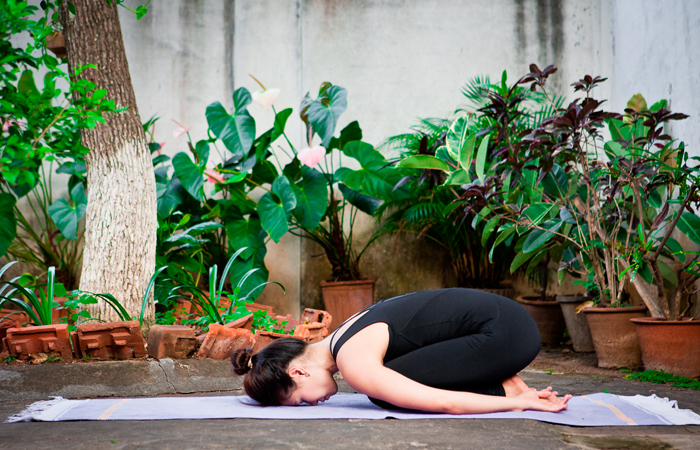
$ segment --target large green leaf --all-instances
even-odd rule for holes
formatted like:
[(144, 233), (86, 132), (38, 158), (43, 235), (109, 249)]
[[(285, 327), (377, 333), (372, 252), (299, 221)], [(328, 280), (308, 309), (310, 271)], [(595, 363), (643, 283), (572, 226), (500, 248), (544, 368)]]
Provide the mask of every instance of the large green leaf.
[(539, 225), (553, 209), (554, 209), (555, 205), (547, 203), (534, 203), (527, 208), (523, 213), (530, 221), (534, 225)]
[(167, 183), (157, 183), (157, 208), (158, 214), (162, 217), (167, 217), (183, 202), (184, 198), (188, 195), (177, 177), (172, 177), (174, 178)]
[(273, 198), (272, 194), (268, 192), (262, 196), (258, 202), (257, 211), (261, 219), (262, 227), (269, 235), (272, 240), (278, 243), (284, 234), (286, 234), (289, 228), (284, 207)]
[(528, 253), (534, 252), (537, 249), (542, 245), (554, 237), (554, 233), (558, 231), (560, 227), (564, 224), (563, 220), (558, 218), (545, 221), (542, 225), (547, 231), (540, 229), (535, 229), (531, 230), (523, 245), (523, 252)]
[(410, 193), (407, 187), (403, 186), (395, 190), (394, 188), (401, 178), (406, 175), (406, 171), (388, 166), (384, 157), (369, 144), (361, 141), (352, 141), (347, 144), (343, 150), (344, 154), (357, 160), (362, 167), (358, 171), (343, 167), (335, 171), (335, 179), (344, 183), (350, 188), (363, 194), (384, 200), (400, 200), (409, 197)]
[(689, 212), (683, 212), (677, 224), (678, 229), (694, 242), (697, 244), (700, 244), (700, 218), (696, 215)]
[(676, 272), (669, 266), (664, 261), (658, 260), (659, 268), (663, 279), (668, 282), (671, 286), (676, 287), (678, 286), (678, 280)]
[[(463, 115), (455, 120), (450, 127), (446, 137), (446, 146), (452, 158), (463, 164), (467, 163), (466, 159), (469, 158), (469, 149), (473, 153), (475, 137), (470, 137), (470, 132), (467, 115)], [(462, 161), (462, 157), (464, 157), (465, 161)]]
[(285, 213), (288, 214), (297, 206), (297, 200), (289, 181), (286, 176), (282, 175), (275, 179), (275, 180), (272, 184), (272, 192), (276, 194), (280, 199)]
[(485, 135), (479, 147), (476, 158), (476, 172), (477, 176), (482, 183), (483, 184), (485, 177), (485, 165), (488, 153), (489, 135)]
[(288, 108), (283, 110), (276, 114), (274, 124), (270, 138), (270, 145), (277, 139), (284, 134), (286, 123), (289, 117), (293, 112), (292, 108)]
[(220, 102), (214, 102), (207, 107), (205, 114), (209, 127), (214, 135), (222, 141), (228, 150), (232, 152), (235, 156), (244, 156), (250, 149), (255, 139), (255, 122), (253, 118), (247, 110), (247, 106), (251, 101), (250, 93), (244, 88), (239, 88), (234, 93), (233, 98), (235, 111), (233, 116), (228, 113)]
[(266, 253), (265, 241), (267, 234), (262, 228), (260, 221), (257, 217), (251, 217), (248, 219), (226, 220), (226, 232), (229, 244), (231, 250), (237, 251), (243, 248), (248, 248), (239, 256), (246, 260), (251, 258), (254, 254), (259, 253), (264, 257)]
[(468, 174), (466, 170), (462, 169), (459, 169), (451, 174), (445, 182), (445, 185), (461, 185), (470, 183), (471, 179)]
[(297, 205), (292, 214), (303, 228), (312, 230), (317, 227), (327, 208), (327, 203), (328, 189), (325, 177), (319, 172), (306, 166), (301, 166), (301, 179), (292, 186), (297, 199)]
[(415, 169), (428, 169), (441, 170), (446, 172), (450, 172), (450, 166), (442, 160), (430, 155), (413, 155), (401, 160), (396, 166), (400, 168)]
[(350, 188), (340, 182), (338, 186), (345, 199), (352, 205), (361, 211), (369, 215), (373, 215), (377, 208), (381, 205), (382, 201), (376, 198), (369, 196), (363, 194)]
[(65, 199), (59, 199), (53, 202), (49, 208), (49, 213), (51, 218), (66, 239), (71, 240), (77, 239), (77, 232), (80, 221), (85, 215), (87, 204), (87, 199), (83, 183), (79, 183), (72, 188), (70, 195), (73, 205), (72, 207)]
[(186, 153), (180, 152), (173, 157), (172, 164), (176, 175), (187, 192), (196, 199), (200, 201), (204, 201), (203, 187), (204, 183), (203, 172), (206, 166), (199, 166), (195, 164)]
[(0, 257), (4, 256), (9, 248), (16, 235), (17, 220), (14, 211), (14, 207), (16, 202), (15, 197), (8, 193), (0, 193)]
[(481, 241), (483, 246), (486, 246), (486, 244), (491, 235), (498, 225), (500, 218), (496, 217), (492, 217), (486, 224), (482, 232)]
[(337, 124), (338, 118), (347, 108), (347, 90), (339, 86), (331, 86), (326, 90), (324, 94), (310, 104), (307, 111), (308, 119), (314, 130), (322, 139), (322, 146), (328, 148)]

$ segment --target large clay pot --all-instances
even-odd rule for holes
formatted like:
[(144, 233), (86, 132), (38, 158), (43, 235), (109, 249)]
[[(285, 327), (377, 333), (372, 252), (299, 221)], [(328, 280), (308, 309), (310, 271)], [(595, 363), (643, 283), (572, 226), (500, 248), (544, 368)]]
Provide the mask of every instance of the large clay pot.
[(555, 346), (559, 344), (562, 338), (565, 327), (565, 324), (561, 309), (557, 301), (539, 301), (539, 296), (518, 296), (515, 300), (523, 306), (533, 318), (537, 325), (541, 334), (543, 344), (551, 346)]
[(568, 331), (572, 341), (574, 352), (591, 352), (595, 351), (587, 319), (584, 313), (575, 314), (575, 309), (582, 303), (588, 300), (588, 297), (579, 295), (569, 295), (565, 296), (557, 296), (556, 299), (561, 308)]
[(360, 280), (356, 281), (328, 282), (322, 281), (320, 284), (322, 291), (326, 310), (333, 317), (328, 331), (333, 331), (340, 325), (356, 313), (369, 306), (373, 303), (373, 289), (375, 280)]
[(598, 360), (598, 367), (605, 368), (618, 368), (622, 367), (633, 368), (641, 366), (641, 354), (637, 337), (634, 326), (630, 319), (644, 317), (647, 309), (644, 305), (634, 307), (604, 308), (587, 308), (583, 310), (586, 315)]
[(692, 378), (700, 377), (700, 320), (691, 320), (669, 321), (661, 319), (644, 317), (631, 319), (635, 327), (641, 350), (642, 361), (646, 370), (654, 370), (667, 372), (676, 375)]

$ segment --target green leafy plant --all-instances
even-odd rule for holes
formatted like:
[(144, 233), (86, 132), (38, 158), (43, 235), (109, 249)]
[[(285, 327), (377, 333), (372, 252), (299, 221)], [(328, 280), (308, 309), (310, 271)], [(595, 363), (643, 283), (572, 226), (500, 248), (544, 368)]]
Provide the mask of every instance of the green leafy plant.
[[(31, 323), (35, 325), (50, 325), (52, 321), (52, 311), (60, 305), (54, 301), (54, 296), (65, 296), (66, 292), (62, 284), (55, 282), (55, 267), (50, 267), (47, 273), (47, 281), (45, 285), (39, 284), (33, 275), (25, 274), (7, 281), (0, 281), (0, 308), (7, 303), (13, 304), (29, 317)], [(13, 265), (18, 261), (13, 261), (3, 266), (0, 270), (0, 277)], [(9, 288), (8, 293), (4, 292)]]
[[(402, 202), (387, 203), (379, 210), (384, 222), (383, 228), (391, 233), (410, 231), (434, 241), (449, 251), (459, 286), (486, 288), (495, 288), (511, 273), (521, 269), (530, 278), (540, 278), (542, 297), (546, 291), (548, 254), (546, 249), (526, 267), (516, 255), (521, 251), (523, 243), (510, 234), (500, 236), (492, 232), (504, 223), (489, 209), (467, 205), (463, 197), (466, 191), (480, 193), (488, 175), (493, 179), (497, 177), (514, 185), (518, 194), (508, 201), (522, 205), (539, 200), (532, 171), (518, 163), (519, 151), (526, 152), (519, 143), (528, 127), (539, 124), (564, 101), (556, 96), (551, 104), (546, 92), (534, 92), (514, 84), (509, 86), (507, 74), (504, 70), (499, 83), (492, 83), (489, 77), (478, 77), (468, 82), (463, 92), (470, 104), (468, 108), (459, 109), (457, 118), (451, 121), (444, 119), (423, 119), (412, 132), (392, 137), (384, 144), (384, 148), (401, 150), (401, 155), (397, 166), (412, 172), (400, 182), (410, 187), (411, 197)], [(488, 198), (495, 204), (505, 201), (505, 194)]]
[[(284, 292), (284, 288), (279, 282), (267, 281), (257, 286), (245, 295), (241, 294), (241, 288), (249, 277), (260, 269), (252, 269), (242, 276), (235, 284), (232, 293), (224, 290), (228, 274), (236, 259), (248, 249), (244, 247), (232, 255), (222, 273), (219, 279), (218, 274), (218, 265), (213, 265), (209, 270), (209, 291), (207, 292), (194, 285), (182, 284), (172, 289), (171, 298), (181, 297), (186, 293), (190, 295), (190, 300), (201, 313), (200, 317), (184, 321), (183, 323), (203, 326), (205, 330), (211, 323), (224, 324), (236, 320), (251, 314), (244, 306), (254, 302), (251, 293), (269, 284), (275, 284), (281, 287)], [(254, 317), (259, 319), (263, 314), (258, 312)]]
[[(104, 120), (103, 115), (121, 111), (112, 100), (105, 98), (106, 90), (95, 90), (95, 84), (84, 80), (74, 82), (63, 69), (60, 61), (46, 51), (46, 43), (60, 28), (55, 2), (40, 2), (45, 14), (41, 15), (38, 8), (23, 1), (7, 0), (0, 9), (0, 33), (2, 40), (0, 67), (0, 185), (0, 257), (6, 254), (27, 262), (43, 272), (55, 265), (57, 278), (69, 288), (74, 288), (81, 257), (81, 233), (79, 223), (84, 214), (86, 199), (81, 186), (84, 179), (84, 156), (88, 151), (80, 142), (80, 129), (93, 127)], [(62, 198), (54, 201), (51, 190), (54, 162), (58, 163), (57, 173), (71, 174), (68, 184), (70, 203)], [(34, 77), (36, 71), (45, 73), (41, 87), (37, 87)], [(27, 46), (15, 46), (14, 42), (22, 42), (24, 36), (30, 36)], [(87, 65), (78, 69), (76, 73), (94, 66)], [(26, 207), (19, 207), (17, 202), (26, 202)], [(60, 85), (69, 86), (65, 91)]]

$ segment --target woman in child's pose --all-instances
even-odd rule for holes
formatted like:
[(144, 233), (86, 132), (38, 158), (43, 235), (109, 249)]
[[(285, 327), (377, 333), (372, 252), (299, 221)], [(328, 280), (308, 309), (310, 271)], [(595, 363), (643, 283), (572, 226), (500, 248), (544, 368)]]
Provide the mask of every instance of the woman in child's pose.
[(369, 396), (374, 403), (386, 408), (399, 408), (456, 414), (527, 410), (556, 411), (566, 409), (570, 394), (560, 398), (549, 388), (539, 391), (527, 387), (517, 374), (535, 358), (541, 346), (540, 334), (533, 320), (521, 306), (512, 300), (478, 290), (456, 288), (416, 292), (388, 299), (372, 305), (354, 316), (321, 342), (309, 344), (294, 338), (280, 338), (253, 356), (251, 349), (236, 351), (232, 357), (235, 373), (245, 375), (244, 387), (247, 394), (262, 405), (298, 405), (304, 403), (315, 405), (338, 393), (333, 374), (339, 370), (348, 384), (357, 391)]

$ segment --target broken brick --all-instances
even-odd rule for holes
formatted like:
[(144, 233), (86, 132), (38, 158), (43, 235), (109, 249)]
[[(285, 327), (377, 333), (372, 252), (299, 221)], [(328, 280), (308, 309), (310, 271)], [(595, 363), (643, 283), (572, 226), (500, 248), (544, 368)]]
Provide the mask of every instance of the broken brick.
[(99, 359), (120, 359), (141, 358), (147, 356), (144, 341), (138, 321), (125, 321), (121, 322), (115, 322), (77, 325), (78, 341), (80, 351), (83, 356), (88, 356)]
[(194, 353), (196, 346), (196, 340), (194, 330), (188, 327), (179, 325), (155, 325), (150, 328), (148, 340), (148, 352), (149, 356), (158, 359), (166, 358), (181, 359), (185, 358)]
[(306, 308), (300, 320), (303, 323), (310, 323), (319, 322), (328, 328), (330, 327), (332, 321), (332, 317), (327, 311), (308, 308)]
[(230, 328), (217, 324), (211, 324), (204, 340), (197, 354), (198, 357), (205, 357), (215, 359), (229, 359), (235, 350), (253, 347), (255, 343), (255, 337), (251, 331), (243, 328)]
[(0, 323), (4, 323), (6, 322), (13, 323), (14, 327), (19, 328), (30, 321), (29, 316), (25, 313), (18, 310), (4, 309), (0, 309)]
[(295, 328), (294, 332), (294, 336), (302, 339), (308, 343), (313, 343), (322, 341), (329, 333), (328, 328), (324, 324), (319, 322), (307, 324), (300, 324)]
[(234, 321), (228, 323), (223, 326), (229, 328), (243, 328), (249, 330), (251, 330), (254, 317), (252, 313)]
[(31, 353), (46, 353), (47, 355), (60, 356), (64, 361), (73, 359), (70, 343), (67, 324), (58, 324), (56, 325), (34, 326), (19, 328), (9, 328), (7, 331), (7, 336), (5, 340), (10, 354), (15, 355), (20, 359), (27, 359)]

